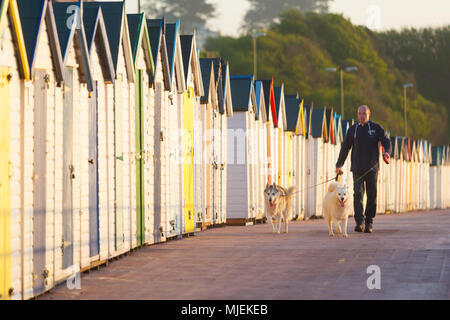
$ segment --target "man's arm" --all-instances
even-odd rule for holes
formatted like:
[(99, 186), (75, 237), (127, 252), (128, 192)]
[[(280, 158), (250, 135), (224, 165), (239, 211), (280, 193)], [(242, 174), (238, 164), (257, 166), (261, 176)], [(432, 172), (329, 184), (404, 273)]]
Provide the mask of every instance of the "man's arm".
[(383, 146), (386, 153), (390, 154), (391, 152), (391, 142), (389, 138), (388, 138), (386, 133), (383, 127), (380, 125), (381, 132), (380, 135), (380, 139), (379, 137), (382, 146)]
[(347, 133), (341, 148), (336, 166), (337, 169), (340, 169), (343, 165), (353, 144), (353, 131), (349, 129)]

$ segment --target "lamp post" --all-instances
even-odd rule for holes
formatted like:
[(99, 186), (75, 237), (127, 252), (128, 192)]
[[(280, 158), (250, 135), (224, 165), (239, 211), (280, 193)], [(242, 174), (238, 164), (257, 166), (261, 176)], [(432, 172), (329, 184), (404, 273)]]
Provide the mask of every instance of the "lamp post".
[(413, 84), (411, 83), (405, 83), (407, 84), (403, 84), (404, 94), (404, 114), (405, 132), (405, 137), (407, 137), (407, 123), (406, 106), (406, 99), (407, 101), (406, 90), (408, 88), (413, 87)]
[(257, 66), (256, 49), (256, 38), (259, 37), (265, 36), (265, 33), (261, 32), (257, 32), (252, 34), (253, 42), (253, 56), (254, 68), (253, 72), (255, 81), (257, 77)]
[[(356, 71), (359, 69), (355, 66), (351, 66), (349, 67), (344, 68), (340, 67), (339, 69), (340, 75), (340, 86), (341, 106), (341, 111), (342, 119), (344, 119), (344, 87), (343, 78), (344, 72), (349, 72)], [(337, 68), (333, 67), (328, 67), (330, 68), (325, 68), (326, 71), (335, 72), (337, 72)]]

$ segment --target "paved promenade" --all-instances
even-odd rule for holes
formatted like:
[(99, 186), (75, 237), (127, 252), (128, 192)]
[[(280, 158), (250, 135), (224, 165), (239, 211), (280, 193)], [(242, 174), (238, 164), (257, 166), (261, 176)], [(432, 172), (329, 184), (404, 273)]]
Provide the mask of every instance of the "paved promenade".
[[(265, 224), (243, 227), (224, 227), (207, 230), (192, 237), (141, 248), (97, 271), (81, 274), (81, 290), (69, 290), (64, 282), (39, 299), (226, 299), (296, 299), (450, 299), (450, 210), (384, 215), (379, 215), (374, 219), (374, 234), (357, 233), (353, 231), (355, 224), (352, 217), (348, 227), (349, 238), (329, 238), (326, 224), (323, 219), (306, 221), (290, 222), (288, 234), (272, 234), (270, 225)], [(367, 279), (377, 274), (367, 273), (367, 268), (372, 265), (378, 266), (380, 273), (380, 289), (368, 290)], [(369, 283), (376, 284), (375, 280)]]

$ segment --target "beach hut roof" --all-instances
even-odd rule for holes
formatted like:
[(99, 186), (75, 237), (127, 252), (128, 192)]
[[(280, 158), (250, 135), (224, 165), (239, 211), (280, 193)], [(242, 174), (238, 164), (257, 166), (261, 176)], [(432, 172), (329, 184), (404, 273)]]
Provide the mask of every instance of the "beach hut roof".
[[(125, 43), (124, 50), (123, 49), (124, 54), (128, 80), (134, 83), (135, 73), (134, 64), (128, 27), (125, 9), (125, 1), (107, 1), (103, 2), (97, 1), (95, 2), (82, 2), (83, 8), (83, 12), (89, 9), (95, 9), (100, 7), (101, 9), (103, 19), (106, 30), (114, 72), (117, 74), (120, 49), (123, 42)], [(91, 28), (91, 25), (86, 28)]]
[(240, 111), (250, 111), (251, 105), (256, 106), (256, 104), (253, 86), (253, 75), (247, 76), (231, 76), (230, 78), (231, 88), (231, 92), (233, 104), (233, 112)]
[(180, 41), (183, 60), (185, 82), (187, 86), (189, 70), (192, 70), (193, 75), (194, 79), (193, 80), (196, 94), (199, 96), (204, 96), (204, 91), (199, 61), (196, 48), (195, 33), (191, 35), (180, 35)]
[(146, 63), (147, 67), (150, 71), (151, 78), (153, 77), (155, 68), (151, 47), (145, 16), (142, 12), (141, 14), (127, 14), (127, 19), (130, 41), (133, 57), (135, 68), (137, 68), (138, 54), (140, 48), (144, 47), (144, 59)]
[(287, 124), (287, 131), (289, 131), (296, 132), (299, 119), (300, 109), (301, 99), (298, 98), (298, 94), (296, 95), (285, 95), (285, 105)]
[(53, 65), (55, 69), (56, 79), (59, 84), (63, 81), (63, 64), (61, 50), (53, 9), (53, 5), (51, 1), (43, 0), (21, 0), (16, 4), (19, 12), (24, 41), (26, 49), (27, 58), (29, 65), (29, 74), (32, 75), (34, 71), (39, 36), (43, 29), (44, 24), (48, 26), (49, 39)]
[(16, 0), (1, 0), (0, 5), (0, 35), (3, 31), (3, 29), (6, 25), (5, 20), (9, 18), (12, 23), (11, 23), (13, 35), (13, 41), (15, 41), (15, 46), (17, 49), (19, 60), (19, 72), (20, 76), (26, 80), (30, 80), (30, 69), (22, 27), (21, 20)]
[(325, 108), (314, 108), (312, 109), (311, 118), (311, 136), (314, 138), (323, 138), (326, 142), (327, 138), (327, 131), (325, 115)]
[(149, 35), (150, 45), (152, 52), (152, 56), (155, 62), (155, 71), (156, 69), (156, 64), (160, 56), (162, 63), (163, 78), (166, 90), (170, 91), (172, 84), (170, 74), (170, 69), (168, 60), (168, 56), (166, 42), (164, 34), (165, 24), (164, 19), (146, 19), (148, 33)]

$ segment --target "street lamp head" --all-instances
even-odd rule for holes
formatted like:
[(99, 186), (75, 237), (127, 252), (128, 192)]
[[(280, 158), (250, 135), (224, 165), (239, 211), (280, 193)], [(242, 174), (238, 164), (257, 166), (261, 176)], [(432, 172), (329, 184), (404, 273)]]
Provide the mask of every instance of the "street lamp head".
[(252, 38), (262, 37), (266, 35), (265, 34), (264, 32), (256, 32), (252, 34)]
[(328, 67), (324, 69), (325, 71), (336, 72), (337, 70), (337, 68), (332, 67)]
[(403, 84), (403, 88), (406, 88), (413, 87), (413, 84), (411, 83), (405, 83), (407, 84)]
[(345, 70), (347, 72), (357, 71), (359, 69), (355, 66), (349, 66), (351, 67), (346, 67)]

